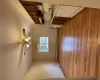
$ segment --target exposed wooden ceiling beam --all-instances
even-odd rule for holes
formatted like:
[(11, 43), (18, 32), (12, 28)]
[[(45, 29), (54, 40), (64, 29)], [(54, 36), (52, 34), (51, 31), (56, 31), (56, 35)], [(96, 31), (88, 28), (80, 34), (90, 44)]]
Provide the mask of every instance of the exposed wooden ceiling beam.
[(54, 21), (51, 23), (64, 23), (66, 21)]
[(64, 21), (69, 19), (70, 18), (62, 17), (56, 17), (58, 16), (54, 17), (54, 20), (61, 20), (59, 21), (63, 20)]
[(28, 12), (30, 16), (37, 16), (37, 13), (35, 12)]
[(34, 12), (38, 10), (34, 7), (36, 6), (31, 6), (23, 5), (25, 9), (29, 12)]
[(42, 3), (41, 2), (29, 1), (24, 1), (20, 0), (20, 2), (24, 5), (32, 6), (35, 5), (42, 5)]
[[(44, 20), (42, 11), (41, 11), (37, 8), (39, 5), (42, 6), (42, 3), (41, 2), (27, 1), (22, 1), (20, 0), (21, 3), (30, 16), (36, 24), (41, 24), (41, 21), (42, 21), (44, 24)], [(40, 22), (40, 18), (41, 20)]]
[(52, 24), (59, 25), (61, 25), (65, 23), (63, 22), (52, 22)]
[(53, 18), (52, 24), (61, 25), (65, 23), (66, 21), (70, 19), (71, 18), (61, 17), (54, 17), (54, 20)]

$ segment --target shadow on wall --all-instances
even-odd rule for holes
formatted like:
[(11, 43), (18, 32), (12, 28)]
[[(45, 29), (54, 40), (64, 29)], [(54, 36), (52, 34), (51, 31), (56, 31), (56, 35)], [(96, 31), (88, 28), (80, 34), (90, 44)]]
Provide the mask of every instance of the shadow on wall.
[(17, 41), (16, 43), (6, 44), (0, 44), (0, 56), (6, 55), (5, 51), (6, 52), (10, 52), (17, 48), (18, 48), (19, 44)]
[(25, 46), (21, 45), (20, 56), (19, 55), (18, 67), (19, 67), (22, 61), (23, 56), (24, 52), (24, 47)]
[(0, 56), (7, 55), (9, 55), (11, 53), (6, 54), (8, 53), (6, 52), (11, 52), (16, 49), (20, 46), (20, 55), (19, 53), (20, 56), (19, 57), (18, 66), (20, 66), (24, 53), (24, 46), (18, 42), (10, 44), (4, 44), (6, 45), (2, 44), (4, 45), (0, 45)]

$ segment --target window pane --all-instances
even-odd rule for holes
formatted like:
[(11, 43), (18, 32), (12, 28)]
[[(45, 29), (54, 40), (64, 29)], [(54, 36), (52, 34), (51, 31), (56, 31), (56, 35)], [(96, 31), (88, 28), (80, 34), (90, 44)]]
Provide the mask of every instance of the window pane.
[(40, 52), (48, 52), (48, 44), (40, 44)]
[(40, 43), (48, 43), (48, 37), (40, 37)]
[(48, 41), (48, 37), (39, 37), (38, 40), (39, 41), (37, 45), (37, 51), (40, 52), (48, 52), (48, 44), (49, 46)]

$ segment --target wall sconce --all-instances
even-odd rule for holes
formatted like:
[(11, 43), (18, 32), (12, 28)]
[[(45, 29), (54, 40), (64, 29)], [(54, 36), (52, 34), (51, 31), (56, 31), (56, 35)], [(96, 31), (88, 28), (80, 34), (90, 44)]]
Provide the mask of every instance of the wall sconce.
[(31, 38), (30, 37), (26, 35), (26, 32), (24, 28), (23, 31), (23, 38), (21, 42), (22, 45), (26, 45), (26, 47), (27, 47), (31, 46), (29, 44), (29, 42)]

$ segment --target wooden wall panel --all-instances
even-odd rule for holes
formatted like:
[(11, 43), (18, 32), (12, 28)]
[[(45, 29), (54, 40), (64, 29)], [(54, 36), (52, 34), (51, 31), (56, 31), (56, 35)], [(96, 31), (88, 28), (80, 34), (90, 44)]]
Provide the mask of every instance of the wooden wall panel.
[(67, 21), (61, 28), (57, 30), (58, 36), (58, 59), (59, 63), (61, 66), (62, 70), (63, 70), (66, 77), (100, 77), (100, 9), (94, 9), (86, 8), (77, 15), (73, 18)]

